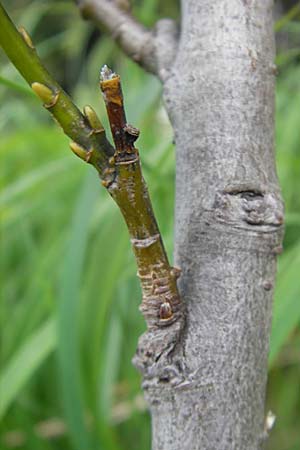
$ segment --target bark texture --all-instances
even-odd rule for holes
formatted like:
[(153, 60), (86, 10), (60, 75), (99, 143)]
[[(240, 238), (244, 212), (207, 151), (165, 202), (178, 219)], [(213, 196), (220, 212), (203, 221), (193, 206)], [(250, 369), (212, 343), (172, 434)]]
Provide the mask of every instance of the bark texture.
[[(182, 270), (179, 287), (187, 309), (186, 327), (174, 350), (166, 356), (165, 361), (169, 376), (161, 377), (152, 366), (151, 372), (144, 371), (144, 389), (151, 409), (153, 432), (153, 450), (256, 450), (262, 448), (265, 435), (264, 426), (264, 407), (273, 288), (276, 268), (276, 255), (281, 249), (283, 209), (274, 162), (274, 38), (271, 0), (183, 0), (182, 5), (181, 35), (176, 59), (164, 84), (165, 102), (174, 128), (177, 153), (177, 164), (175, 262)], [(139, 346), (144, 345), (145, 336)]]

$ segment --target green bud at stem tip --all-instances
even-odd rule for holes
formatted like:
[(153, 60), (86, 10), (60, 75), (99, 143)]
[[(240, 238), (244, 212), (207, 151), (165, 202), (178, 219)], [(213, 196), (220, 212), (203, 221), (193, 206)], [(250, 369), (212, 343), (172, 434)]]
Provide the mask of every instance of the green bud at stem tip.
[(86, 160), (87, 153), (85, 149), (81, 146), (75, 142), (73, 141), (71, 142), (70, 143), (70, 147), (74, 154), (75, 154), (80, 158), (84, 160)]
[(85, 106), (83, 110), (86, 117), (92, 129), (99, 133), (100, 132), (104, 131), (104, 128), (101, 122), (93, 108), (88, 105), (86, 106)]
[(21, 35), (23, 39), (26, 43), (31, 49), (34, 49), (34, 46), (32, 42), (31, 38), (23, 26), (20, 26), (18, 29), (18, 30)]
[(43, 84), (38, 82), (33, 82), (35, 83), (32, 83), (31, 87), (33, 90), (44, 103), (44, 106), (47, 108), (54, 106), (58, 98), (59, 94), (59, 93), (55, 94), (50, 88)]

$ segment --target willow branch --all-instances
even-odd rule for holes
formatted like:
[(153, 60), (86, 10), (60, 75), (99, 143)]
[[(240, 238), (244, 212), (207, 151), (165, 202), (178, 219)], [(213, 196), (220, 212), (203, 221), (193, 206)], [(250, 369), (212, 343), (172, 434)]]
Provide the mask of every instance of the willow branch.
[(102, 177), (106, 175), (105, 171), (108, 165), (109, 157), (113, 154), (114, 150), (107, 140), (104, 129), (100, 121), (91, 107), (87, 106), (84, 110), (84, 116), (74, 104), (71, 99), (61, 87), (53, 78), (42, 64), (33, 45), (31, 39), (23, 27), (17, 30), (1, 4), (0, 5), (0, 44), (7, 55), (16, 68), (43, 102), (46, 109), (51, 113), (67, 135), (74, 141), (71, 145), (73, 152), (84, 160), (94, 165)]
[(100, 85), (105, 101), (114, 143), (115, 149), (108, 143), (102, 124), (91, 107), (84, 107), (84, 116), (67, 95), (41, 64), (30, 38), (24, 29), (17, 30), (0, 4), (0, 43), (9, 58), (41, 99), (68, 136), (72, 138), (71, 148), (76, 155), (95, 166), (102, 179), (102, 183), (119, 206), (128, 228), (134, 253), (137, 261), (138, 275), (141, 281), (143, 296), (141, 307), (148, 329), (147, 333), (141, 337), (135, 361), (136, 366), (149, 375), (147, 378), (165, 378), (166, 360), (177, 343), (184, 324), (184, 311), (177, 287), (177, 279), (181, 271), (170, 266), (154, 214), (146, 184), (142, 175), (139, 153), (134, 144), (139, 134), (138, 130), (127, 123), (123, 101), (120, 78), (105, 66), (102, 70)]
[(164, 79), (168, 69), (175, 58), (178, 40), (178, 28), (175, 22), (170, 19), (163, 19), (157, 22), (153, 29), (149, 30), (141, 24), (132, 16), (128, 10), (121, 9), (114, 0), (78, 0), (77, 2), (84, 18), (91, 20), (97, 24), (100, 28), (105, 28), (113, 37), (128, 56), (138, 63), (148, 71)]

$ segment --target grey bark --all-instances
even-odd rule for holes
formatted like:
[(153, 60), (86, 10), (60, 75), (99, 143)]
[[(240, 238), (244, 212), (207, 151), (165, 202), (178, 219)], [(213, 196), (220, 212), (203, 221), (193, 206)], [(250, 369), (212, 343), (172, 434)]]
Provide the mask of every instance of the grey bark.
[(272, 1), (208, 0), (184, 0), (182, 4), (182, 29), (178, 54), (170, 75), (165, 84), (165, 100), (175, 132), (177, 155), (175, 262), (182, 268), (183, 274), (180, 280), (180, 289), (187, 307), (187, 325), (181, 345), (184, 356), (183, 382), (174, 388), (167, 382), (147, 393), (152, 414), (153, 432), (153, 450), (194, 450), (256, 450), (261, 448), (264, 435), (264, 405), (267, 370), (267, 360), (272, 304), (272, 291), (275, 275), (275, 257), (280, 245), (283, 214), (274, 161), (273, 129), (274, 125), (274, 44), (272, 10)]
[[(164, 99), (174, 129), (176, 145), (176, 213), (175, 262), (183, 271), (178, 285), (187, 310), (184, 329), (176, 323), (156, 333), (148, 333), (140, 340), (136, 363), (143, 371), (145, 393), (151, 411), (152, 421), (153, 450), (256, 450), (262, 448), (266, 432), (264, 424), (264, 407), (273, 288), (276, 269), (276, 256), (281, 250), (283, 222), (283, 209), (274, 162), (274, 43), (272, 10), (273, 0), (183, 0), (180, 39), (175, 60), (159, 75), (164, 81)], [(162, 349), (164, 338), (168, 345)]]

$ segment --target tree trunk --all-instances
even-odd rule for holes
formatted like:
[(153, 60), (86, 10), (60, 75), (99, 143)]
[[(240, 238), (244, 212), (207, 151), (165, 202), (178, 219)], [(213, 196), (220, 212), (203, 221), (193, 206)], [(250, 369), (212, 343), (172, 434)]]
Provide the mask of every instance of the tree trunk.
[(182, 5), (182, 17), (180, 43), (174, 64), (164, 82), (164, 96), (167, 109), (174, 128), (177, 152), (175, 262), (182, 270), (179, 286), (187, 310), (186, 325), (177, 345), (164, 361), (169, 376), (155, 378), (155, 371), (143, 373), (145, 393), (151, 409), (153, 433), (153, 450), (256, 450), (262, 447), (264, 436), (264, 405), (267, 374), (267, 361), (272, 305), (273, 288), (276, 269), (276, 255), (281, 249), (283, 210), (274, 162), (274, 41), (272, 10), (273, 0), (183, 0)]

